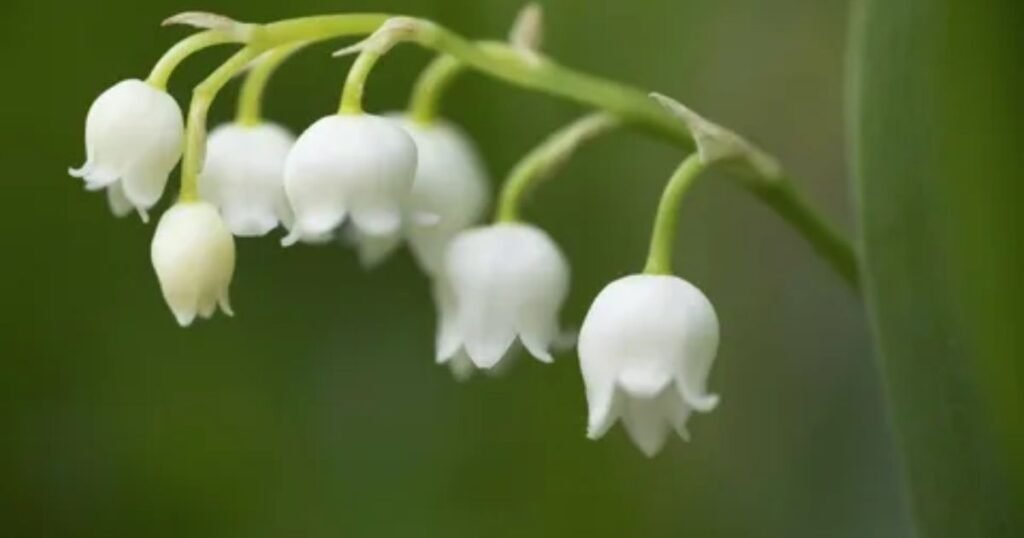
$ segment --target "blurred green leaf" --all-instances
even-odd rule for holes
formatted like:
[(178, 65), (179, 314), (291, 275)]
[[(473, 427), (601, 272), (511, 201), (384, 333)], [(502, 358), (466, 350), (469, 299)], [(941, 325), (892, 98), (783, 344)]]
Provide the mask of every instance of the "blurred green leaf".
[(894, 422), (907, 467), (913, 505), (922, 536), (1024, 536), (1022, 461), (1024, 454), (1024, 395), (1021, 375), (1024, 347), (1021, 330), (1024, 219), (1018, 206), (1024, 196), (1024, 156), (1020, 144), (1024, 137), (1024, 38), (1024, 13), (1018, 0), (866, 0), (861, 6), (854, 33), (851, 103), (867, 290)]

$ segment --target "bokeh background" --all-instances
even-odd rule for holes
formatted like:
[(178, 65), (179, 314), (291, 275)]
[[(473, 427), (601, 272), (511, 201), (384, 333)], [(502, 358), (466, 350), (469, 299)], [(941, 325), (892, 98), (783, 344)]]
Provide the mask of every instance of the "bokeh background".
[[(503, 377), (458, 384), (432, 360), (434, 314), (427, 282), (404, 251), (375, 272), (361, 270), (352, 252), (339, 247), (281, 249), (274, 238), (239, 241), (239, 269), (231, 292), (238, 315), (179, 330), (161, 298), (147, 254), (153, 226), (110, 217), (104, 197), (88, 193), (64, 171), (84, 159), (83, 126), (88, 105), (104, 88), (125, 77), (144, 77), (162, 52), (187, 32), (157, 26), (170, 13), (199, 8), (257, 21), (343, 10), (400, 12), (430, 17), (470, 37), (504, 36), (521, 3), (516, 0), (257, 0), (44, 2), (9, 0), (0, 9), (0, 42), (6, 60), (0, 102), (3, 185), (0, 340), (4, 459), (0, 503), (6, 536), (276, 537), (281, 536), (555, 536), (848, 537), (909, 535), (907, 512), (862, 305), (785, 224), (722, 174), (708, 176), (685, 203), (677, 263), (681, 273), (704, 289), (718, 309), (724, 337), (710, 387), (724, 397), (718, 411), (692, 420), (693, 442), (672, 441), (659, 457), (647, 461), (617, 428), (598, 444), (584, 437), (585, 403), (575, 355), (565, 352), (552, 367), (522, 360)], [(755, 140), (782, 158), (813, 202), (846, 232), (853, 230), (842, 128), (844, 55), (849, 6), (845, 0), (546, 0), (547, 51), (564, 63), (671, 95)], [(641, 268), (659, 188), (683, 155), (637, 133), (621, 133), (586, 147), (558, 178), (537, 191), (525, 214), (555, 236), (574, 264), (573, 292), (563, 318), (574, 326), (604, 283)], [(445, 112), (475, 136), (496, 182), (536, 141), (582, 112), (576, 106), (468, 75), (450, 92)], [(308, 51), (283, 68), (268, 92), (267, 115), (297, 130), (334, 109), (347, 66), (323, 46)], [(386, 59), (370, 82), (368, 104), (373, 111), (400, 108), (427, 54), (409, 47)], [(192, 59), (171, 82), (179, 99), (228, 52), (222, 48)], [(235, 95), (229, 89), (215, 106), (215, 121), (230, 119)]]

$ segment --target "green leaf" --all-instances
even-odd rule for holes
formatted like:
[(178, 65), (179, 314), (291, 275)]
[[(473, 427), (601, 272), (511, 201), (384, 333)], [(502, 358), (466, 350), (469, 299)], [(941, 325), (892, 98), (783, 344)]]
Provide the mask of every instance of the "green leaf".
[(906, 468), (911, 498), (921, 536), (1024, 536), (1024, 250), (1024, 60), (1024, 9), (1018, 0), (865, 0), (859, 7), (853, 32), (850, 104), (853, 148), (864, 257), (864, 285), (878, 345), (891, 413)]

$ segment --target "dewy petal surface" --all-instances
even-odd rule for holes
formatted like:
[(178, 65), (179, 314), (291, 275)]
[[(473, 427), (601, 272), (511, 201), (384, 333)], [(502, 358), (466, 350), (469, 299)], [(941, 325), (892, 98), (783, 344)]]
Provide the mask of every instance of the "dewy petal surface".
[(521, 224), (498, 224), (462, 232), (453, 239), (446, 253), (443, 278), (451, 287), (453, 301), (457, 315), (453, 332), (462, 343), (473, 362), (480, 368), (492, 368), (506, 355), (511, 345), (524, 327), (531, 329), (529, 347), (538, 352), (538, 359), (547, 360), (549, 356), (538, 351), (548, 349), (558, 330), (535, 329), (536, 320), (557, 320), (558, 312), (568, 293), (569, 268), (564, 256), (547, 234), (532, 226)]
[(284, 171), (286, 159), (296, 139), (286, 128), (268, 122), (252, 126), (233, 123), (220, 126), (212, 131), (208, 140), (205, 165), (199, 180), (200, 193), (203, 198), (218, 206), (231, 232), (240, 237), (264, 236), (280, 224), (291, 222), (290, 208), (284, 191)]
[(235, 247), (233, 237), (227, 229), (216, 208), (207, 202), (179, 202), (173, 206), (162, 216), (155, 232), (151, 248), (151, 258), (165, 299), (181, 326), (188, 326), (196, 316), (210, 317), (219, 303), (226, 314), (232, 314), (227, 297), (235, 266)]
[(631, 275), (620, 279), (606, 286), (592, 304), (581, 330), (579, 342), (580, 365), (585, 384), (590, 415), (589, 428), (592, 437), (599, 437), (619, 413), (634, 442), (647, 454), (655, 453), (664, 442), (660, 435), (671, 428), (684, 435), (686, 421), (693, 410), (710, 411), (717, 402), (717, 397), (706, 392), (707, 378), (717, 351), (719, 328), (713, 307), (700, 290), (682, 279), (673, 276)]
[(84, 179), (88, 187), (93, 190), (122, 182), (124, 195), (142, 214), (156, 203), (162, 194), (169, 175), (181, 156), (184, 134), (184, 123), (180, 108), (170, 95), (139, 80), (125, 80), (113, 86), (98, 97), (89, 110), (86, 122), (86, 144), (87, 162), (79, 169), (70, 171), (72, 175)]

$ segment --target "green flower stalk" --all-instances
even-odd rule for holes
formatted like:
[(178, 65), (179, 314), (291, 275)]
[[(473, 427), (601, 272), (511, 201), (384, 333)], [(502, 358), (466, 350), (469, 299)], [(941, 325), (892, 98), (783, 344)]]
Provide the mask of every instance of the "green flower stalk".
[[(280, 223), (290, 230), (285, 243), (327, 241), (348, 221), (360, 237), (373, 236), (392, 244), (411, 218), (420, 229), (418, 258), (431, 274), (444, 273), (446, 244), (478, 211), (463, 211), (456, 226), (442, 220), (455, 214), (440, 206), (460, 199), (455, 187), (444, 185), (443, 163), (461, 162), (468, 176), (483, 177), (474, 171), (473, 152), (459, 135), (433, 136), (446, 144), (456, 139), (462, 146), (445, 158), (418, 158), (418, 152), (442, 146), (427, 139), (437, 123), (439, 102), (455, 77), (469, 69), (525, 89), (568, 99), (592, 110), (582, 119), (557, 133), (523, 159), (504, 183), (495, 218), (502, 224), (517, 222), (525, 195), (586, 142), (616, 127), (631, 127), (651, 134), (690, 154), (668, 184), (656, 217), (646, 274), (668, 275), (679, 207), (695, 177), (711, 166), (734, 171), (741, 184), (793, 226), (854, 290), (858, 289), (858, 262), (852, 248), (804, 200), (776, 160), (741, 137), (668, 98), (565, 67), (540, 52), (543, 26), (539, 9), (531, 6), (518, 18), (509, 42), (471, 41), (429, 20), (382, 14), (342, 14), (295, 18), (264, 24), (243, 23), (218, 15), (190, 12), (169, 18), (164, 24), (186, 24), (202, 30), (176, 44), (157, 62), (145, 83), (139, 81), (130, 97), (105, 98), (101, 112), (118, 121), (91, 122), (88, 144), (90, 159), (82, 169), (72, 171), (96, 189), (107, 188), (115, 213), (122, 214), (133, 206), (143, 215), (160, 198), (168, 172), (181, 157), (180, 202), (188, 203), (211, 198), (226, 215), (230, 204), (200, 190), (200, 176), (206, 160), (208, 113), (218, 94), (233, 77), (250, 70), (241, 91), (235, 125), (241, 128), (263, 127), (262, 100), (268, 80), (281, 64), (306, 45), (331, 39), (370, 36), (340, 54), (359, 53), (347, 77), (337, 115), (326, 117), (306, 131), (293, 145), (286, 136), (273, 143), (276, 164), (243, 173), (220, 170), (216, 175), (231, 184), (218, 195), (243, 199), (247, 186), (239, 178), (266, 175), (259, 215), (238, 212), (226, 220), (235, 235), (262, 235)], [(404, 122), (363, 113), (364, 86), (372, 71), (394, 46), (408, 41), (438, 54), (418, 80)], [(180, 63), (199, 51), (223, 44), (239, 44), (240, 48), (194, 88), (182, 134), (179, 112), (164, 89)], [(109, 104), (133, 100), (138, 111), (163, 109), (161, 133), (122, 144), (126, 133), (145, 130), (148, 114), (121, 115)], [(130, 166), (132, 154), (109, 162), (110, 152), (96, 150), (101, 147), (132, 147), (153, 166), (142, 170)], [(431, 188), (416, 192), (417, 161), (441, 163), (429, 173)], [(245, 148), (231, 142), (226, 153), (244, 157)], [(485, 203), (485, 191), (473, 196), (475, 209)], [(443, 233), (429, 234), (425, 230), (436, 224)], [(283, 173), (283, 198), (276, 186)], [(240, 162), (233, 158), (213, 160), (222, 163)]]

